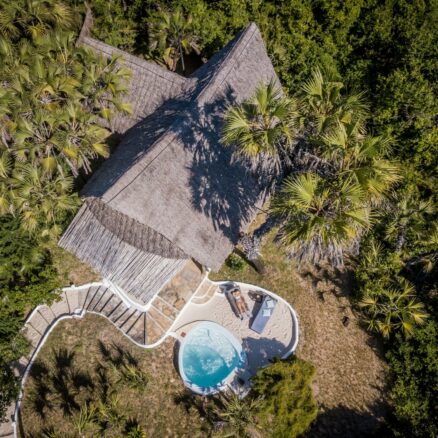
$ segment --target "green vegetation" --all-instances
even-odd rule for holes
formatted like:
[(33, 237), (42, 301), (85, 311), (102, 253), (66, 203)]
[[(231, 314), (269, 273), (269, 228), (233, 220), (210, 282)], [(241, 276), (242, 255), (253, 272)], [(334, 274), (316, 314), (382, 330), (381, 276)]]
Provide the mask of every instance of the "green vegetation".
[(156, 60), (162, 58), (165, 64), (170, 70), (175, 71), (180, 61), (180, 63), (183, 75), (186, 71), (184, 59), (184, 55), (188, 55), (193, 51), (199, 54), (199, 50), (197, 44), (197, 39), (193, 30), (191, 15), (185, 17), (181, 9), (177, 7), (174, 11), (170, 12), (162, 10), (157, 11), (155, 15), (151, 16), (149, 22), (149, 47), (151, 54), (156, 56)]
[[(271, 207), (282, 223), (279, 236), (291, 255), (303, 261), (320, 262), (327, 259), (336, 266), (346, 263), (356, 276), (353, 303), (357, 303), (369, 328), (384, 335), (393, 384), (391, 392), (395, 418), (392, 427), (400, 436), (428, 436), (435, 434), (436, 412), (432, 400), (437, 397), (436, 381), (437, 353), (436, 297), (438, 245), (437, 208), (438, 165), (437, 106), (437, 6), (434, 0), (287, 1), (283, 2), (252, 0), (93, 0), (91, 4), (96, 16), (93, 32), (97, 38), (187, 74), (190, 57), (209, 58), (251, 21), (257, 22), (286, 94), (292, 97), (278, 96), (274, 88), (260, 88), (254, 99), (229, 112), (224, 137), (225, 143), (240, 145), (236, 152), (250, 163), (289, 173), (292, 166), (301, 173), (287, 176)], [(0, 211), (3, 216), (0, 226), (0, 291), (1, 409), (16, 389), (7, 364), (23, 352), (26, 346), (18, 333), (25, 314), (33, 305), (56, 298), (57, 277), (45, 242), (58, 235), (78, 204), (74, 177), (91, 171), (93, 159), (109, 155), (105, 140), (109, 132), (97, 123), (100, 116), (110, 123), (113, 111), (130, 111), (121, 100), (128, 71), (115, 68), (114, 60), (102, 60), (74, 44), (82, 1), (70, 0), (71, 8), (56, 0), (17, 1), (0, 4)], [(131, 376), (132, 382), (144, 381), (143, 377)]]
[(276, 437), (295, 437), (304, 433), (317, 416), (317, 410), (310, 384), (315, 371), (312, 365), (297, 358), (287, 361), (277, 361), (268, 367), (259, 370), (253, 380), (254, 384), (253, 390), (256, 396), (261, 398), (260, 406), (258, 410), (258, 416), (261, 426), (267, 431), (269, 436)]
[(254, 167), (273, 169), (279, 174), (284, 166), (284, 161), (289, 162), (292, 149), (292, 142), (293, 132), (299, 115), (297, 109), (297, 102), (281, 95), (281, 91), (273, 80), (267, 86), (260, 85), (254, 94), (253, 98), (236, 107), (230, 107), (225, 117), (222, 139), (223, 144), (234, 148), (234, 153), (238, 158), (246, 161)]
[(225, 262), (226, 266), (235, 271), (241, 271), (245, 265), (245, 261), (238, 255), (234, 253), (231, 253), (227, 258)]
[(105, 140), (110, 131), (101, 127), (97, 120), (102, 117), (110, 123), (114, 111), (130, 111), (120, 100), (129, 72), (122, 68), (116, 68), (115, 61), (99, 58), (89, 51), (75, 47), (75, 33), (77, 29), (74, 11), (64, 4), (55, 0), (19, 1), (0, 4), (0, 353), (1, 388), (0, 418), (4, 413), (4, 408), (16, 394), (16, 382), (9, 368), (10, 363), (20, 357), (27, 348), (20, 332), (26, 313), (39, 304), (53, 301), (57, 296), (56, 290), (61, 285), (48, 248), (52, 245), (79, 204), (73, 179), (81, 172), (90, 173), (92, 161), (99, 156), (109, 156)]
[(0, 258), (2, 262), (0, 270), (0, 386), (0, 419), (3, 418), (5, 409), (13, 398), (17, 395), (18, 383), (9, 366), (11, 362), (20, 358), (27, 350), (28, 344), (20, 333), (25, 313), (43, 301), (52, 302), (56, 299), (59, 284), (56, 272), (51, 265), (49, 253), (37, 245), (35, 241), (21, 229), (19, 221), (11, 216), (0, 217)]
[(438, 349), (438, 326), (435, 319), (418, 329), (410, 339), (406, 340), (400, 335), (396, 337), (394, 347), (388, 352), (388, 359), (394, 374), (394, 383), (391, 390), (390, 396), (395, 405), (395, 416), (400, 421), (394, 424), (396, 436), (405, 436), (409, 434), (413, 436), (435, 436), (438, 431), (438, 409), (436, 403), (436, 393), (438, 382), (438, 367), (437, 363)]
[(293, 438), (301, 435), (306, 431), (317, 416), (317, 409), (310, 385), (315, 371), (312, 365), (296, 357), (289, 360), (277, 360), (267, 367), (259, 370), (253, 378), (253, 386), (249, 394), (243, 399), (231, 392), (225, 393), (212, 397), (205, 409), (201, 408), (200, 410), (214, 427), (220, 430), (222, 435), (230, 437), (245, 437), (258, 436), (263, 430), (263, 436), (278, 437), (289, 437)]

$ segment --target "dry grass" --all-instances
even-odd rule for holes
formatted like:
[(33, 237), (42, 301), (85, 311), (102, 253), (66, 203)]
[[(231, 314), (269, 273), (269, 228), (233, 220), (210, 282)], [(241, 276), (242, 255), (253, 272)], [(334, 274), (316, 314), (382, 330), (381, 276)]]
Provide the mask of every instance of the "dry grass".
[[(121, 411), (128, 417), (138, 422), (149, 437), (187, 437), (205, 436), (201, 430), (202, 423), (196, 410), (192, 408), (187, 413), (183, 402), (177, 400), (183, 393), (184, 387), (173, 365), (174, 351), (174, 340), (169, 340), (156, 349), (148, 350), (136, 347), (106, 320), (96, 315), (88, 315), (81, 320), (65, 320), (52, 332), (38, 356), (39, 360), (56, 373), (58, 367), (54, 366), (53, 354), (63, 349), (74, 356), (71, 366), (62, 372), (64, 375), (72, 371), (82, 374), (91, 381), (93, 386), (89, 388), (81, 388), (74, 398), (79, 406), (90, 400), (97, 401), (104, 386), (96, 373), (101, 363), (107, 368), (107, 377), (110, 383), (110, 391), (117, 395), (122, 407)], [(37, 413), (38, 405), (44, 397), (42, 389), (49, 379), (38, 364), (33, 366), (34, 372), (26, 384), (21, 414), (25, 437), (41, 437), (44, 430), (52, 428), (62, 437), (79, 437), (73, 430), (71, 423), (78, 411), (74, 407), (72, 415), (64, 415), (61, 406), (62, 392), (66, 390), (52, 391), (48, 398), (53, 402), (53, 408), (44, 408), (45, 418)], [(109, 349), (115, 351), (112, 345), (116, 345), (122, 349), (126, 357), (133, 356), (138, 362), (138, 367), (151, 378), (144, 391), (132, 390), (124, 383), (118, 383), (113, 371), (101, 354), (99, 347), (99, 341)], [(87, 437), (96, 436), (115, 437), (126, 436), (122, 425), (120, 428), (109, 429), (105, 433), (88, 434)], [(74, 384), (69, 394), (76, 392)]]
[[(385, 410), (384, 397), (385, 376), (386, 372), (385, 362), (379, 357), (379, 349), (374, 340), (360, 325), (347, 297), (350, 293), (352, 285), (346, 273), (328, 271), (324, 268), (301, 270), (301, 274), (286, 257), (284, 252), (272, 241), (273, 232), (262, 249), (262, 253), (267, 272), (262, 276), (247, 264), (241, 272), (236, 272), (225, 266), (220, 272), (209, 276), (214, 280), (232, 279), (259, 285), (273, 291), (288, 300), (297, 312), (300, 323), (300, 339), (297, 355), (303, 359), (310, 361), (316, 366), (317, 372), (314, 384), (314, 393), (320, 408), (320, 417), (309, 436), (362, 436), (373, 435)], [(342, 320), (345, 315), (351, 319), (347, 328), (342, 324)]]
[[(267, 272), (262, 276), (248, 265), (240, 272), (233, 271), (225, 266), (219, 273), (211, 275), (212, 280), (233, 279), (260, 285), (279, 294), (288, 300), (296, 310), (300, 321), (300, 340), (297, 356), (314, 363), (317, 370), (314, 386), (314, 393), (320, 408), (320, 416), (308, 435), (312, 437), (376, 436), (379, 422), (385, 411), (384, 397), (385, 363), (379, 356), (379, 350), (373, 338), (360, 326), (347, 297), (352, 288), (347, 274), (340, 272), (331, 272), (321, 268), (299, 272), (285, 256), (284, 252), (269, 239), (262, 249)], [(133, 345), (103, 318), (89, 315), (82, 321), (70, 320), (62, 322), (50, 337), (38, 357), (49, 358), (52, 350), (56, 351), (63, 347), (74, 352), (74, 364), (78, 369), (89, 372), (93, 381), (97, 381), (95, 369), (101, 358), (98, 346), (99, 339), (106, 345), (115, 343), (138, 359), (140, 367), (152, 377), (147, 389), (140, 394), (124, 386), (113, 383), (112, 387), (118, 394), (126, 414), (138, 420), (150, 437), (181, 436), (207, 436), (198, 413), (192, 407), (189, 413), (176, 399), (183, 392), (183, 386), (174, 366), (174, 343), (170, 341), (153, 350), (144, 350)], [(40, 436), (43, 429), (51, 426), (63, 433), (71, 432), (70, 419), (64, 416), (59, 408), (51, 409), (44, 420), (37, 414), (31, 396), (39, 380), (34, 376), (27, 382), (22, 414), (26, 436)], [(81, 404), (87, 397), (96, 397), (98, 386), (90, 396), (86, 390), (77, 397)], [(347, 328), (341, 323), (344, 316), (351, 318)], [(110, 433), (104, 436), (121, 436)]]

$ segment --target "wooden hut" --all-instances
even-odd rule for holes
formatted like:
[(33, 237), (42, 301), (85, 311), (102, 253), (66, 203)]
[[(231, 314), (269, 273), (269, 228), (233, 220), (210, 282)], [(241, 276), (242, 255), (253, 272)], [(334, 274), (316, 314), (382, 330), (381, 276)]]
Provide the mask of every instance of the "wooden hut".
[(240, 232), (245, 232), (267, 194), (267, 182), (263, 176), (252, 173), (243, 164), (232, 159), (231, 151), (221, 145), (220, 138), (223, 116), (228, 105), (238, 103), (250, 97), (260, 83), (277, 79), (257, 26), (252, 24), (192, 75), (186, 78), (93, 39), (85, 31), (81, 32), (80, 43), (106, 56), (121, 55), (125, 64), (133, 73), (127, 97), (133, 108), (132, 116), (118, 116), (113, 122), (113, 129), (123, 134), (122, 140), (114, 153), (94, 174), (81, 193), (85, 202), (58, 244), (93, 267), (127, 294), (145, 304), (181, 269), (189, 258), (212, 270), (218, 270), (238, 241)]

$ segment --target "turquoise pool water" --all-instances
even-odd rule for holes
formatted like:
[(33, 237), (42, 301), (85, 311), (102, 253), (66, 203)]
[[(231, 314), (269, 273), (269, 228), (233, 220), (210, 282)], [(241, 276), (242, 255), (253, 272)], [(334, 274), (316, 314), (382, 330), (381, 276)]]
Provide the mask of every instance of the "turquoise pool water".
[(198, 392), (207, 393), (219, 388), (224, 382), (244, 361), (244, 355), (241, 346), (233, 336), (229, 332), (219, 325), (214, 323), (206, 322), (198, 325), (188, 333), (180, 348), (179, 363), (181, 374), (186, 383)]

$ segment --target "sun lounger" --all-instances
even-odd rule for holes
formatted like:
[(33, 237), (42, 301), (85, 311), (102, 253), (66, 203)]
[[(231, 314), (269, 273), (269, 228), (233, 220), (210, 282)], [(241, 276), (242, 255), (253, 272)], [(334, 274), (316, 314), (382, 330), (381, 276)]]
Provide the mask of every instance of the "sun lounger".
[[(240, 290), (240, 288), (233, 285), (232, 287), (228, 287), (224, 292), (234, 311), (241, 319), (246, 319), (250, 317), (250, 313), (249, 308), (241, 291)], [(240, 299), (245, 309), (245, 312), (241, 312), (236, 302), (236, 298), (233, 296), (232, 292), (236, 289), (240, 291), (241, 292)]]
[(276, 300), (270, 296), (265, 295), (259, 310), (252, 323), (250, 328), (256, 332), (261, 334), (265, 328), (272, 314), (277, 303), (277, 300)]

